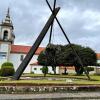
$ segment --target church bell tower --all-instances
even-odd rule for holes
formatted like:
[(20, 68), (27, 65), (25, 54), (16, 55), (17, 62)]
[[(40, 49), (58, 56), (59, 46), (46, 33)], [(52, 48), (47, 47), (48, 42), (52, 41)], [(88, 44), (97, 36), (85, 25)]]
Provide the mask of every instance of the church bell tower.
[(5, 20), (1, 22), (3, 23), (0, 24), (0, 31), (1, 29), (0, 34), (0, 41), (7, 42), (14, 43), (15, 34), (14, 36), (13, 32), (14, 28), (10, 17), (10, 12), (9, 7), (8, 9)]
[(9, 57), (11, 48), (11, 46), (14, 42), (15, 36), (13, 32), (14, 29), (10, 15), (10, 10), (8, 7), (7, 13), (5, 19), (1, 22), (0, 27), (0, 65), (5, 62), (9, 61)]

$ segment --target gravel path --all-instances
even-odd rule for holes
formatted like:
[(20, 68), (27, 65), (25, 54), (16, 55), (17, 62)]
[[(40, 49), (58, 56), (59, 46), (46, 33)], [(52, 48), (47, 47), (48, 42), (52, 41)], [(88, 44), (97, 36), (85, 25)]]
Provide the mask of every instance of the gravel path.
[(92, 100), (90, 99), (95, 100), (100, 100), (100, 92), (80, 92), (82, 93), (78, 92), (76, 93), (56, 93), (42, 94), (20, 94), (22, 95), (18, 94), (0, 94), (0, 100)]

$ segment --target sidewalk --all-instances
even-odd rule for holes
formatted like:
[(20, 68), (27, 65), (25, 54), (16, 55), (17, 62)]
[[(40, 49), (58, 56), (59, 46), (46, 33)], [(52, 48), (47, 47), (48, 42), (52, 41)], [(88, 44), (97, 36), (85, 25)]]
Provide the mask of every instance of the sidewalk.
[(100, 100), (100, 92), (78, 92), (76, 93), (56, 93), (42, 94), (20, 94), (22, 95), (18, 94), (0, 94), (0, 100), (92, 100), (90, 99), (95, 100)]

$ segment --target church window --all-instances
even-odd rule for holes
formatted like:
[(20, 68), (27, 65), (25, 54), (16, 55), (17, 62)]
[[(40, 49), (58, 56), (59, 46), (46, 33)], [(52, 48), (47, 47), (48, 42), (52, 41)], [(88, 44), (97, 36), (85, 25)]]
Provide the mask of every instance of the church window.
[(8, 38), (8, 31), (6, 29), (4, 32), (3, 40), (7, 40)]
[(21, 55), (20, 57), (20, 61), (23, 61), (24, 57), (24, 55)]
[(37, 70), (37, 68), (34, 68), (34, 70)]
[(6, 52), (0, 52), (0, 59), (6, 58), (7, 54)]

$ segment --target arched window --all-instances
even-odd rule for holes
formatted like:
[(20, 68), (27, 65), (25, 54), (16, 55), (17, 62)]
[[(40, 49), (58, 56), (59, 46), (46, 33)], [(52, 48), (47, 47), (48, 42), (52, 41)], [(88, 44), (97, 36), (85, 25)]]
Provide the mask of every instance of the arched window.
[(6, 29), (4, 32), (3, 40), (7, 40), (8, 38), (8, 31)]

